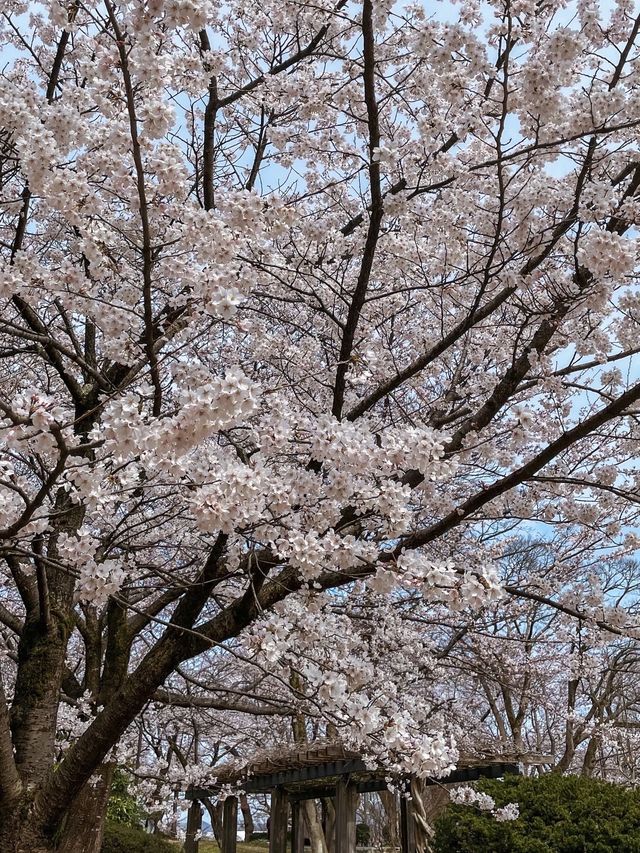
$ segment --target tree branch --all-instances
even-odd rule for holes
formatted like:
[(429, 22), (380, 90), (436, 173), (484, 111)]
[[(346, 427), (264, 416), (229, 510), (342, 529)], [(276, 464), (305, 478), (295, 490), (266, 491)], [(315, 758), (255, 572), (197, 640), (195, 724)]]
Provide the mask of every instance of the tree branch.
[(380, 138), (378, 106), (375, 87), (376, 64), (375, 57), (375, 42), (373, 24), (373, 0), (364, 0), (362, 18), (364, 76), (364, 96), (367, 113), (369, 162), (368, 167), (371, 198), (369, 224), (358, 277), (349, 308), (343, 331), (338, 363), (335, 376), (332, 409), (332, 413), (337, 419), (341, 419), (344, 400), (347, 374), (349, 369), (357, 327), (369, 284), (384, 211), (381, 187), (379, 154)]

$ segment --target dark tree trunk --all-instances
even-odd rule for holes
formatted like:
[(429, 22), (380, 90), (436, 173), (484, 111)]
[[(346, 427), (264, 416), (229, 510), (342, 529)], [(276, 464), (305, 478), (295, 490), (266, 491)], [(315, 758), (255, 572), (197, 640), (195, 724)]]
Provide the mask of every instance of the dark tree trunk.
[(304, 800), (301, 804), (301, 811), (306, 829), (306, 833), (310, 840), (311, 848), (311, 853), (327, 853), (327, 846), (325, 836), (321, 822), (318, 818), (316, 801), (312, 800)]
[(68, 628), (63, 621), (53, 617), (45, 627), (37, 616), (26, 621), (18, 646), (18, 666), (14, 697), (11, 709), (11, 724), (17, 767), (23, 778), (32, 783), (37, 783), (50, 769), (53, 763), (55, 744), (55, 729), (68, 635)]
[(393, 847), (397, 847), (400, 845), (399, 822), (399, 811), (397, 795), (388, 791), (381, 791), (380, 798), (386, 818), (386, 825), (384, 829), (384, 840), (386, 844)]
[(57, 853), (54, 842), (52, 838), (47, 839), (34, 828), (28, 814), (29, 809), (25, 803), (14, 809), (0, 810), (0, 853)]
[(581, 770), (581, 775), (585, 777), (590, 777), (594, 775), (596, 761), (598, 749), (600, 745), (600, 738), (599, 734), (594, 734), (589, 740), (585, 753)]
[(57, 853), (100, 853), (103, 841), (107, 804), (110, 791), (114, 768), (113, 764), (105, 764), (83, 788), (77, 798), (66, 819)]
[(32, 801), (24, 799), (0, 809), (0, 853), (100, 853), (103, 840), (107, 804), (113, 772), (113, 764), (106, 764), (101, 767), (89, 783), (84, 786), (65, 818), (61, 829), (45, 830), (37, 819), (36, 810)]
[(213, 804), (209, 798), (205, 798), (203, 801), (209, 815), (215, 840), (220, 844), (222, 837), (222, 805), (219, 801)]
[(255, 830), (254, 823), (249, 802), (245, 793), (239, 797), (239, 803), (243, 818), (245, 838), (244, 837), (245, 842), (249, 842), (253, 840), (253, 835)]

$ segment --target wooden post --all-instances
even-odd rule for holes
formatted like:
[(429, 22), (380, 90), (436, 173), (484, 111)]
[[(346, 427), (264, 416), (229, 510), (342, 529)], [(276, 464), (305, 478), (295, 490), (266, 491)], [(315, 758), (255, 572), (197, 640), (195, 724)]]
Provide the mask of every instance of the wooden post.
[(400, 824), (401, 846), (401, 853), (416, 853), (415, 828), (413, 817), (413, 810), (411, 802), (406, 796), (401, 795), (400, 800)]
[(271, 793), (270, 828), (269, 853), (287, 853), (288, 798), (286, 793), (282, 788), (276, 787)]
[(225, 798), (223, 806), (223, 823), (221, 845), (221, 853), (236, 853), (237, 847), (237, 835), (238, 801), (236, 797), (230, 796)]
[(291, 842), (291, 853), (304, 853), (305, 823), (300, 801), (296, 801), (291, 803), (292, 815)]
[(201, 827), (202, 821), (202, 808), (198, 800), (193, 800), (188, 812), (186, 832), (184, 848), (184, 853), (198, 853), (199, 846), (197, 837)]
[(358, 794), (356, 786), (343, 777), (337, 782), (336, 790), (335, 849), (335, 853), (356, 853), (356, 814), (358, 802)]

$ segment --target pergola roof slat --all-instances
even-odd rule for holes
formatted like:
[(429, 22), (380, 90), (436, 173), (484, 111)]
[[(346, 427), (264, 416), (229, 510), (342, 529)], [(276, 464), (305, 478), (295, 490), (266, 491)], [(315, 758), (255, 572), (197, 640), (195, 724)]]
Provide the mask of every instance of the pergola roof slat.
[[(349, 776), (360, 792), (366, 792), (386, 789), (390, 776), (402, 784), (403, 778), (390, 773), (389, 769), (373, 767), (354, 751), (338, 743), (322, 743), (299, 749), (268, 754), (258, 761), (254, 761), (243, 767), (232, 765), (221, 770), (211, 787), (192, 787), (186, 793), (186, 799), (200, 799), (217, 794), (225, 785), (240, 788), (249, 793), (267, 792), (277, 787), (285, 788), (291, 798), (298, 799), (333, 795), (338, 779)], [(518, 760), (512, 756), (489, 758), (462, 759), (456, 769), (446, 776), (426, 781), (426, 784), (453, 784), (470, 781), (483, 777), (495, 778), (508, 773), (519, 773)]]

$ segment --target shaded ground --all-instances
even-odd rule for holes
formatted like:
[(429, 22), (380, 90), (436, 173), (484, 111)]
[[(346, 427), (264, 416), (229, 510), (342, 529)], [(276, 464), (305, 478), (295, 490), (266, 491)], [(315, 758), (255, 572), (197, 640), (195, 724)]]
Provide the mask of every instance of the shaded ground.
[[(246, 844), (238, 841), (237, 848), (238, 853), (259, 853), (268, 850), (268, 841), (264, 840), (260, 840)], [(199, 844), (199, 853), (219, 853), (219, 848), (216, 842), (201, 840)]]

